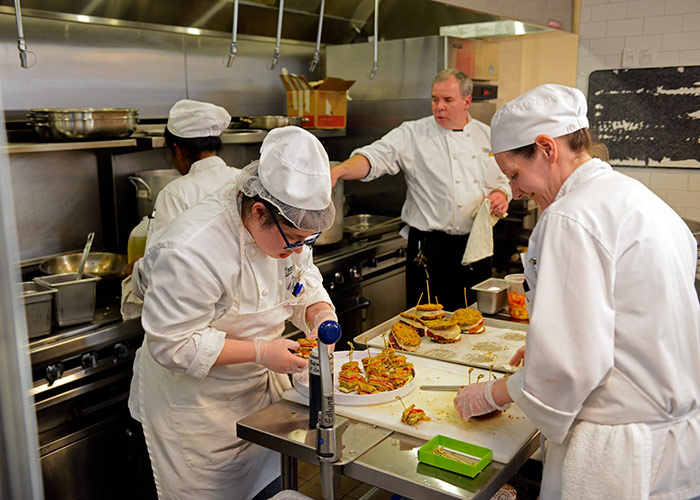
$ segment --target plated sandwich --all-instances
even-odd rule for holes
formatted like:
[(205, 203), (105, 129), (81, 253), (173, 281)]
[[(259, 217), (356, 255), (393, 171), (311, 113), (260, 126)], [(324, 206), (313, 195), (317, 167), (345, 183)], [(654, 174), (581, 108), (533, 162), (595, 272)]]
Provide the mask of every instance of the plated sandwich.
[(338, 375), (338, 382), (339, 390), (345, 393), (350, 393), (357, 392), (360, 383), (364, 383), (365, 379), (357, 366), (356, 369), (349, 369), (341, 370)]
[(452, 318), (444, 318), (425, 322), (428, 328), (427, 335), (432, 341), (443, 344), (454, 343), (461, 340), (461, 330), (457, 322)]
[(462, 332), (468, 334), (476, 334), (485, 332), (484, 319), (480, 312), (471, 308), (463, 308), (465, 309), (460, 309), (454, 312), (452, 318), (456, 320)]

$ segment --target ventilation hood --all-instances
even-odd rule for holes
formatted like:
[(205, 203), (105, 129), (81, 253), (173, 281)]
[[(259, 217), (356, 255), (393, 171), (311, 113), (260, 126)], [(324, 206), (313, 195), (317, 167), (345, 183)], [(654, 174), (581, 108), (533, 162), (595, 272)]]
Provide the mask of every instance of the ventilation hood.
[[(200, 34), (218, 35), (231, 33), (232, 24), (233, 0), (51, 0), (21, 0), (22, 15), (82, 22)], [(493, 31), (499, 22), (505, 22), (501, 17), (472, 11), (430, 0), (379, 0), (379, 30), (381, 39), (388, 40), (437, 35), (442, 27), (479, 24), (482, 31), (489, 25)], [(326, 44), (344, 44), (366, 40), (373, 32), (374, 0), (332, 0), (325, 3), (322, 40)], [(283, 39), (314, 42), (316, 38), (321, 0), (285, 0), (284, 5), (284, 19), (282, 33)], [(276, 33), (279, 0), (239, 0), (238, 34), (274, 37)], [(14, 0), (0, 0), (0, 13), (14, 14)]]

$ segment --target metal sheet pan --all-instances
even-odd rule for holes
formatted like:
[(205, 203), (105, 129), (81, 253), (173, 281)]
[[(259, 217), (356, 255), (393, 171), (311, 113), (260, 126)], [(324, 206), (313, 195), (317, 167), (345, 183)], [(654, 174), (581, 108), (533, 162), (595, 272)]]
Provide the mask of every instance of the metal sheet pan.
[[(520, 323), (490, 318), (485, 318), (486, 331), (482, 334), (462, 335), (461, 340), (453, 344), (438, 344), (423, 336), (420, 345), (413, 355), (436, 359), (458, 364), (488, 369), (492, 366), (495, 371), (512, 373), (518, 369), (509, 366), (509, 360), (519, 348), (525, 345), (525, 339), (528, 325)], [(357, 336), (352, 340), (359, 345), (380, 348), (384, 348), (384, 341), (381, 335), (390, 331), (392, 325), (401, 319), (398, 315)]]

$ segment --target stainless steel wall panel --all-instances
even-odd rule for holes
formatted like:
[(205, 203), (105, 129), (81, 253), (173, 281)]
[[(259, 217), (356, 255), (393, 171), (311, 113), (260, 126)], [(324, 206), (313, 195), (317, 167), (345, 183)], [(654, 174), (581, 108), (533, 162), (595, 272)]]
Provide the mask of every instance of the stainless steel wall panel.
[[(116, 216), (117, 244), (125, 251), (129, 234), (139, 221), (137, 206), (136, 190), (127, 177), (137, 172), (146, 170), (174, 168), (171, 162), (170, 155), (165, 147), (154, 150), (150, 150), (112, 156), (113, 179), (115, 196)], [(259, 158), (260, 144), (241, 144), (239, 145), (224, 145), (219, 154), (230, 167), (242, 168), (255, 159)]]
[(73, 250), (80, 250), (84, 245), (88, 232), (96, 231), (94, 248), (99, 248), (102, 240), (96, 161), (95, 155), (87, 151), (43, 153), (11, 155), (10, 162), (20, 256), (22, 260)]
[(430, 96), (432, 82), (436, 73), (444, 68), (444, 61), (440, 58), (443, 51), (440, 44), (445, 42), (441, 37), (435, 36), (399, 40), (381, 41), (378, 45), (378, 70), (373, 80), (368, 79), (372, 66), (372, 55), (373, 45), (369, 43), (331, 46), (326, 46), (326, 75), (357, 81), (349, 91), (352, 98), (356, 100), (415, 99), (422, 99)]
[(307, 75), (309, 63), (314, 53), (314, 45), (297, 43), (289, 44), (282, 43), (280, 48), (281, 56), (278, 68), (272, 71), (267, 68), (272, 59), (274, 48), (274, 40), (267, 41), (257, 40), (238, 40), (238, 53), (231, 68), (227, 68), (224, 63), (230, 49), (231, 39), (199, 36), (195, 37), (186, 37), (188, 95), (193, 99), (213, 102), (223, 106), (234, 116), (275, 114), (286, 115), (286, 93), (279, 77), (281, 68), (285, 68), (291, 73)]
[(21, 69), (16, 48), (16, 29), (14, 16), (0, 15), (0, 71), (3, 76), (5, 109), (13, 110), (47, 107), (138, 107), (141, 117), (167, 116), (168, 109), (176, 100), (186, 97), (186, 86), (184, 52), (184, 35), (178, 34), (41, 19), (28, 17), (24, 19), (25, 36), (30, 50), (36, 53), (38, 59), (30, 69)]

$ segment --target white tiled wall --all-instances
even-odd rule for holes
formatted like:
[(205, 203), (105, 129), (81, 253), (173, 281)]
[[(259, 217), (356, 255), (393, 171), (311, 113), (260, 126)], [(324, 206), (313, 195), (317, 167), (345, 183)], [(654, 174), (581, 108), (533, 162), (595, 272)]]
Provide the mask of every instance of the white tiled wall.
[[(581, 0), (577, 86), (586, 94), (589, 74), (594, 70), (630, 67), (655, 67), (689, 65), (700, 65), (700, 0)], [(661, 197), (683, 217), (700, 220), (700, 169), (684, 169), (617, 167), (618, 170), (641, 181)]]

